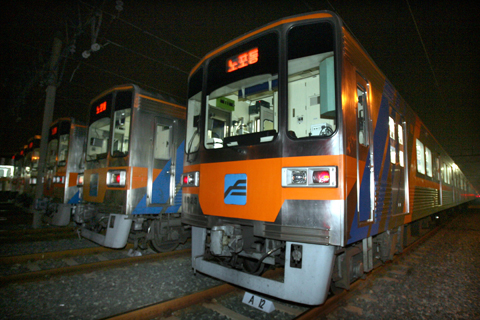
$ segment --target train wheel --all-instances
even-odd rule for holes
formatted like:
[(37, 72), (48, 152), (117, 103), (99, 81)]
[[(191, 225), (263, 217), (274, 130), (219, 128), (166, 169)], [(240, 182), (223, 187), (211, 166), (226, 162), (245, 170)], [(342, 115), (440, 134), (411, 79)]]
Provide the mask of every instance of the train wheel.
[(180, 243), (179, 239), (178, 232), (173, 228), (168, 227), (166, 223), (159, 220), (154, 220), (151, 225), (152, 230), (153, 234), (153, 238), (149, 242), (150, 247), (155, 251), (160, 253), (165, 252), (173, 251)]

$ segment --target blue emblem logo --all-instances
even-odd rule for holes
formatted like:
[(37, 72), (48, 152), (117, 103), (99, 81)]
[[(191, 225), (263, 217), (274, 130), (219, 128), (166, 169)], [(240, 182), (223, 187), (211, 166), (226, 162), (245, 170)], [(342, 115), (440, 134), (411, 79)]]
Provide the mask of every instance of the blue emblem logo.
[(228, 174), (225, 176), (224, 193), (224, 203), (226, 204), (241, 205), (245, 205), (247, 200), (247, 174)]

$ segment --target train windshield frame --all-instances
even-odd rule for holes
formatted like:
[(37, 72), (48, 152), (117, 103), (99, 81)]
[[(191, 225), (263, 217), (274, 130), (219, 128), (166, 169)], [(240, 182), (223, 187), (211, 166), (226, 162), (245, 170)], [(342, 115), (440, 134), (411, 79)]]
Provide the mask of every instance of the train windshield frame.
[(56, 165), (60, 167), (65, 166), (68, 159), (68, 154), (70, 134), (70, 121), (62, 121), (50, 127), (50, 129), (47, 150), (47, 160), (46, 164), (48, 168), (52, 168)]
[(130, 144), (131, 120), (133, 101), (133, 91), (118, 91), (114, 93), (110, 93), (96, 100), (91, 104), (89, 128), (88, 132), (86, 160), (91, 161), (107, 158), (108, 153), (113, 157), (124, 157), (128, 155)]
[(332, 136), (336, 130), (337, 114), (335, 68), (336, 61), (334, 25), (328, 21), (300, 24), (289, 29), (287, 35), (288, 86), (287, 121), (287, 136), (293, 140), (312, 138), (327, 138)]
[[(189, 92), (187, 129), (188, 153), (197, 152), (202, 132), (205, 149), (218, 149), (267, 143), (275, 140), (278, 134), (286, 134), (292, 141), (310, 139), (324, 139), (332, 137), (337, 130), (338, 104), (336, 79), (337, 61), (335, 24), (331, 21), (326, 20), (321, 22), (308, 22), (281, 29), (285, 41), (280, 41), (280, 33), (277, 29), (266, 32), (239, 43), (215, 56), (192, 74), (189, 80)], [(202, 118), (202, 99), (204, 103), (204, 113)], [(282, 66), (279, 61), (286, 61), (286, 65)], [(198, 126), (203, 127), (203, 131), (198, 130)], [(204, 124), (198, 123), (201, 118)], [(286, 73), (282, 78), (281, 73)]]

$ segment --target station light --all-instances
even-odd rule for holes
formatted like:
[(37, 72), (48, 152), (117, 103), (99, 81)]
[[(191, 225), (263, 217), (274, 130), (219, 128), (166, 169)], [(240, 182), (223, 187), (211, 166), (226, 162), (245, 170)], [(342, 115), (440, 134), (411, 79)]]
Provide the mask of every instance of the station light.
[(126, 183), (126, 170), (109, 170), (107, 173), (107, 186), (110, 187), (125, 187)]
[(193, 186), (198, 187), (199, 185), (199, 173), (198, 171), (196, 172), (191, 172), (182, 174), (181, 179), (182, 187), (191, 187)]
[(294, 168), (282, 168), (282, 186), (285, 187), (337, 187), (337, 167), (333, 166), (329, 166), (327, 167), (316, 167)]

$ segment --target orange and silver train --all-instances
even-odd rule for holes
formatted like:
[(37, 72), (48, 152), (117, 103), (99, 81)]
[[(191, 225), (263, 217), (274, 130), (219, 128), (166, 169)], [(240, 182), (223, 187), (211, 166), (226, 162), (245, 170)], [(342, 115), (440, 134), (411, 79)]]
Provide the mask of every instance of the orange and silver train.
[[(331, 285), (347, 289), (351, 282), (371, 270), (378, 263), (389, 259), (419, 227), (418, 223), (439, 213), (472, 200), (475, 192), (463, 174), (353, 36), (347, 31), (340, 18), (332, 12), (323, 11), (285, 18), (262, 27), (231, 41), (206, 55), (192, 71), (189, 78), (185, 164), (183, 177), (182, 222), (192, 226), (192, 266), (196, 270), (254, 291), (305, 304), (314, 305), (323, 303)], [(271, 266), (284, 267), (284, 276), (280, 282), (258, 276)]]
[(20, 179), (21, 191), (20, 196), (17, 200), (25, 207), (30, 207), (33, 203), (35, 196), (36, 188), (37, 184), (38, 168), (40, 152), (41, 135), (36, 135), (32, 137), (27, 141), (26, 148), (24, 148), (24, 155), (21, 172), (20, 173)]
[(129, 240), (137, 247), (144, 248), (148, 242), (155, 251), (169, 251), (188, 238), (191, 233), (181, 224), (180, 209), (182, 197), (180, 179), (183, 169), (186, 108), (167, 96), (147, 92), (135, 85), (122, 85), (108, 90), (91, 101), (86, 151), (86, 162), (83, 180), (83, 195), (84, 203), (77, 205), (74, 217), (75, 222), (82, 224), (81, 235), (104, 246), (114, 248), (123, 248)]
[(82, 199), (82, 187), (77, 185), (77, 181), (83, 173), (84, 167), (84, 153), (86, 137), (86, 125), (77, 121), (73, 118), (60, 118), (53, 122), (49, 128), (49, 134), (45, 167), (44, 188), (43, 192), (44, 196), (48, 201), (44, 218), (49, 224), (60, 226), (65, 226), (70, 223), (70, 219), (77, 205)]

